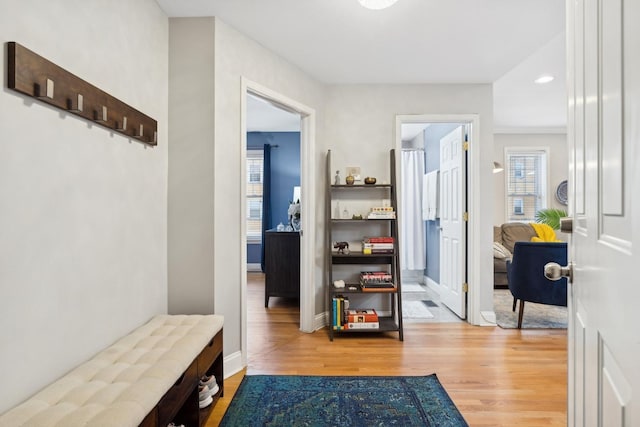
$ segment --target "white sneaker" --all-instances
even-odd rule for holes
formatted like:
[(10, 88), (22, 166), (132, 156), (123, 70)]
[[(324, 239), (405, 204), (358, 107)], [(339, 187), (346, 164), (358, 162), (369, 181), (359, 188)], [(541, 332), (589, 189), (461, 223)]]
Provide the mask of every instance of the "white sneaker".
[(210, 386), (215, 383), (216, 383), (216, 380), (214, 375), (210, 375), (210, 376), (205, 375), (200, 379), (199, 384), (202, 385)]
[(209, 388), (208, 386), (199, 386), (199, 399), (202, 400), (206, 398), (207, 397), (215, 395), (219, 390), (219, 387), (214, 382), (213, 388)]
[(199, 408), (201, 409), (206, 407), (212, 404), (213, 400), (212, 396), (208, 395), (205, 399), (200, 399), (199, 402)]
[(214, 381), (213, 385), (208, 386), (211, 394), (212, 396), (218, 393), (219, 391), (219, 386)]

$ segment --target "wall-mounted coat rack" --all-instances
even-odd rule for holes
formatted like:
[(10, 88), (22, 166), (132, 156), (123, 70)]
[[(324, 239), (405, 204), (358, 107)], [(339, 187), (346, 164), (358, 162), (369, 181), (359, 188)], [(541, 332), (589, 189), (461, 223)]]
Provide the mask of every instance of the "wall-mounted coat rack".
[(116, 132), (150, 145), (157, 145), (157, 121), (121, 101), (44, 58), (15, 42), (8, 42), (8, 88), (29, 96), (105, 127)]

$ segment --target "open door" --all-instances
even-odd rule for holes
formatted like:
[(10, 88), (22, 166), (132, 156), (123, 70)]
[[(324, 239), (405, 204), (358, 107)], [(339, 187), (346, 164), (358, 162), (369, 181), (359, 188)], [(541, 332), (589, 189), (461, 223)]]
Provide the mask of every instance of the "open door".
[[(573, 262), (573, 281), (569, 288), (569, 353), (568, 426), (640, 426), (640, 368), (640, 337), (637, 324), (637, 310), (640, 293), (635, 266), (640, 265), (640, 220), (638, 200), (640, 149), (640, 48), (640, 28), (635, 21), (640, 14), (640, 3), (636, 1), (608, 0), (568, 0), (567, 5), (567, 57), (569, 108), (568, 134), (571, 160), (570, 211), (574, 218), (569, 257)], [(567, 268), (562, 273), (569, 274), (571, 269)]]
[(464, 126), (459, 126), (440, 140), (440, 272), (441, 300), (444, 304), (461, 318), (466, 318), (466, 291), (464, 287), (466, 262), (466, 223), (464, 218), (466, 185), (464, 145), (465, 137)]

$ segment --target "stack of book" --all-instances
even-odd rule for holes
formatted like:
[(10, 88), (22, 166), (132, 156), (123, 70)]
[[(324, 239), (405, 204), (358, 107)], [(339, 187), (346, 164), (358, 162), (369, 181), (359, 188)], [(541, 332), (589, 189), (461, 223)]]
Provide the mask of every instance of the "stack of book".
[(333, 330), (341, 330), (346, 329), (346, 325), (345, 312), (349, 307), (349, 298), (341, 295), (337, 295), (332, 298), (333, 310), (333, 318), (331, 319)]
[(358, 309), (356, 310), (345, 310), (345, 329), (379, 329), (379, 321), (378, 316), (375, 309)]
[(382, 292), (386, 291), (393, 292), (395, 289), (395, 285), (391, 274), (384, 271), (366, 271), (360, 273), (360, 285), (363, 292)]
[(394, 237), (368, 237), (363, 240), (362, 244), (362, 248), (363, 254), (390, 254), (394, 252)]
[(396, 215), (393, 207), (373, 207), (366, 218), (370, 219), (395, 219)]

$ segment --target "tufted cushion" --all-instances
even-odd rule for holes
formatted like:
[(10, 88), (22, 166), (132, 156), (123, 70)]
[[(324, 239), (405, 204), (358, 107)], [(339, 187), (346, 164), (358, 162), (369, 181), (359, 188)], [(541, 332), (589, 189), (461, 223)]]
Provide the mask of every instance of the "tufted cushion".
[(23, 403), (0, 416), (0, 426), (68, 426), (138, 426), (210, 341), (223, 328), (223, 317), (218, 315), (159, 315), (55, 382), (45, 388)]

